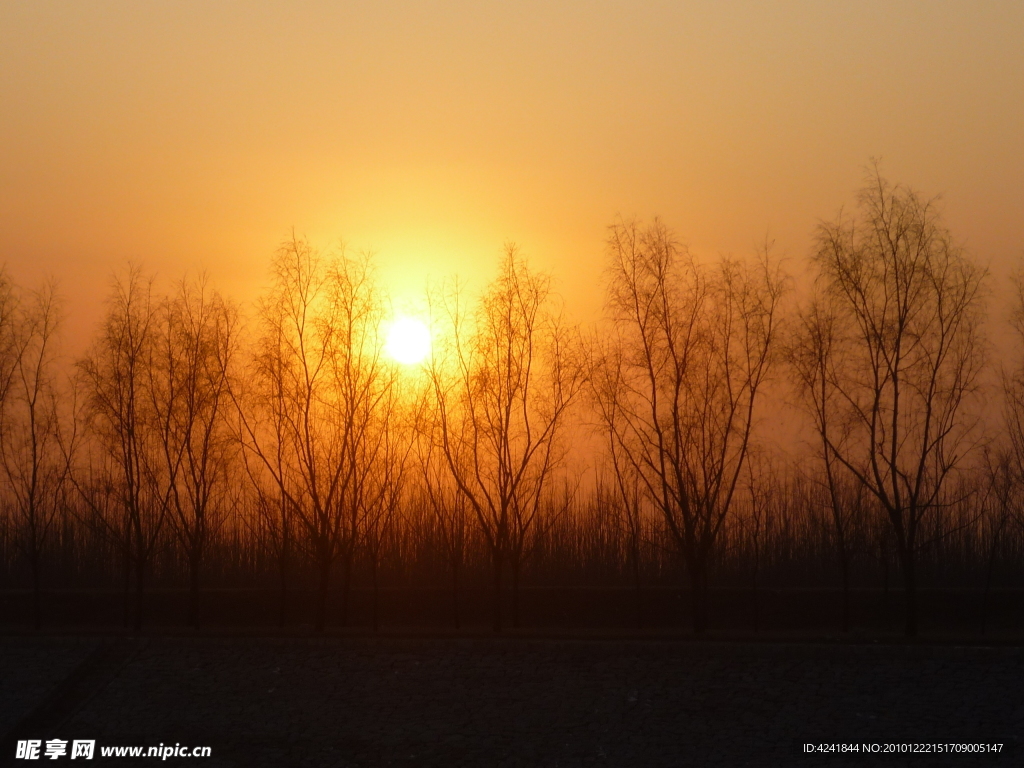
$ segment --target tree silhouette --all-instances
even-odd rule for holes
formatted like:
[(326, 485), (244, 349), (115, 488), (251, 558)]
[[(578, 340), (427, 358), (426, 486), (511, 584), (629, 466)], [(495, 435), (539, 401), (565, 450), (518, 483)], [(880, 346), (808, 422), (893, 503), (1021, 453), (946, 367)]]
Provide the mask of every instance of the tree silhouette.
[(498, 278), (488, 288), (471, 317), (467, 317), (457, 295), (445, 297), (441, 309), (450, 326), (442, 349), (434, 353), (431, 371), (439, 427), (437, 435), (451, 475), (470, 506), (490, 552), (493, 572), (494, 629), (502, 630), (502, 579), (505, 566), (512, 570), (513, 622), (518, 623), (519, 587), (524, 551), (529, 535), (539, 521), (546, 488), (564, 453), (559, 439), (566, 424), (568, 410), (578, 396), (584, 380), (582, 358), (573, 347), (573, 338), (552, 308), (550, 279), (530, 271), (515, 245), (507, 245)]
[(0, 308), (0, 333), (8, 329), (13, 335), (12, 346), (6, 355), (9, 367), (4, 374), (6, 395), (0, 399), (3, 415), (0, 436), (0, 464), (16, 518), (19, 548), (29, 562), (33, 594), (33, 623), (38, 628), (42, 622), (40, 601), (43, 552), (62, 507), (68, 479), (69, 463), (61, 449), (56, 367), (57, 339), (61, 316), (55, 285), (51, 282), (19, 302), (11, 320), (13, 327), (3, 328), (3, 310)]
[(76, 482), (82, 499), (89, 504), (93, 520), (120, 549), (125, 561), (126, 593), (129, 575), (134, 574), (136, 590), (134, 625), (137, 632), (143, 624), (146, 573), (154, 553), (168, 511), (171, 493), (180, 463), (180, 454), (167, 463), (162, 458), (160, 417), (152, 407), (154, 394), (149, 388), (153, 385), (154, 347), (156, 339), (156, 311), (152, 280), (144, 277), (140, 268), (132, 266), (124, 277), (116, 280), (100, 333), (88, 355), (78, 363), (87, 397), (91, 430), (99, 451), (98, 463), (90, 461), (85, 482)]
[(251, 385), (247, 390), (237, 381), (234, 390), (239, 409), (239, 435), (246, 455), (259, 466), (251, 472), (265, 474), (305, 533), (305, 543), (317, 569), (318, 592), (315, 625), (319, 632), (325, 627), (332, 570), (339, 557), (350, 558), (359, 538), (367, 481), (375, 455), (367, 442), (373, 439), (373, 428), (393, 382), (393, 372), (381, 358), (384, 305), (367, 258), (324, 258), (303, 240), (294, 239), (281, 247), (274, 264), (275, 285), (261, 305), (262, 330), (250, 369)]
[(888, 184), (875, 165), (859, 199), (860, 218), (820, 224), (815, 257), (822, 289), (834, 314), (835, 331), (822, 370), (828, 395), (822, 403), (826, 420), (834, 413), (834, 428), (822, 433), (826, 457), (835, 457), (878, 502), (891, 525), (906, 590), (905, 633), (910, 636), (917, 634), (917, 557), (924, 520), (941, 514), (951, 502), (949, 482), (971, 448), (976, 419), (970, 408), (985, 358), (981, 335), (983, 270), (976, 266), (954, 242), (932, 201), (927, 201), (908, 188)]
[(150, 391), (153, 408), (160, 426), (160, 442), (168, 476), (175, 478), (171, 485), (171, 525), (183, 548), (188, 565), (189, 581), (188, 623), (196, 628), (199, 624), (199, 595), (201, 570), (212, 533), (223, 523), (234, 444), (225, 420), (228, 402), (228, 369), (236, 347), (235, 312), (202, 278), (197, 281), (182, 280), (173, 296), (163, 302), (156, 319), (154, 363), (150, 370)]
[(599, 364), (612, 369), (604, 374), (602, 415), (631, 470), (643, 481), (645, 491), (662, 514), (689, 574), (693, 601), (692, 621), (695, 632), (705, 632), (708, 620), (708, 572), (717, 539), (733, 503), (750, 444), (757, 402), (772, 365), (780, 304), (787, 282), (765, 250), (754, 267), (723, 258), (713, 269), (702, 265), (675, 241), (670, 231), (657, 220), (645, 227), (631, 221), (612, 225), (607, 247), (610, 259), (608, 306), (612, 323)]

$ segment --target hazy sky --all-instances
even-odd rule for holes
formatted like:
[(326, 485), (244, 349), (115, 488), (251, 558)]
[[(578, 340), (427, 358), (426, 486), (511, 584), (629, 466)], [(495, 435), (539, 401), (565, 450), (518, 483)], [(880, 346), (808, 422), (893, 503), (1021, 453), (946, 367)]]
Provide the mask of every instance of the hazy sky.
[(930, 194), (942, 193), (953, 232), (1000, 275), (1024, 252), (1024, 2), (487, 2), (16, 2), (0, 0), (0, 257), (18, 282), (31, 283), (46, 274), (58, 275), (78, 323), (94, 322), (112, 269), (133, 258), (171, 279), (202, 265), (228, 292), (249, 297), (264, 283), (268, 258), (293, 227), (323, 245), (343, 237), (354, 247), (378, 250), (384, 277), (398, 297), (415, 295), (429, 277), (458, 272), (478, 281), (487, 277), (506, 238), (520, 243), (535, 265), (554, 271), (569, 304), (581, 316), (597, 307), (605, 230), (617, 215), (662, 216), (697, 253), (747, 253), (770, 230), (783, 252), (805, 256), (815, 224), (851, 202), (869, 156), (881, 156), (885, 174)]

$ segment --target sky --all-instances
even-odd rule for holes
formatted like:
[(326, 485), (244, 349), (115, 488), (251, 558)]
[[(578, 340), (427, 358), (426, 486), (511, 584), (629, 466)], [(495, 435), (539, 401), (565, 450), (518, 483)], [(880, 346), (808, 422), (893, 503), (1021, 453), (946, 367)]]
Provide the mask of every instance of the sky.
[(30, 286), (53, 275), (66, 298), (72, 342), (96, 325), (112, 274), (132, 259), (169, 280), (203, 269), (223, 291), (248, 301), (266, 285), (269, 258), (292, 230), (325, 247), (343, 240), (351, 250), (375, 250), (382, 279), (398, 302), (414, 301), (428, 283), (456, 273), (477, 286), (489, 279), (506, 240), (517, 242), (535, 267), (552, 272), (570, 313), (584, 321), (600, 310), (605, 232), (618, 217), (660, 217), (700, 256), (749, 254), (768, 234), (797, 270), (818, 224), (852, 203), (870, 157), (881, 158), (884, 175), (942, 199), (948, 225), (1001, 285), (1024, 251), (1024, 2), (609, 2), (515, 2), (257, 2), (60, 2), (0, 0), (0, 259), (16, 281)]

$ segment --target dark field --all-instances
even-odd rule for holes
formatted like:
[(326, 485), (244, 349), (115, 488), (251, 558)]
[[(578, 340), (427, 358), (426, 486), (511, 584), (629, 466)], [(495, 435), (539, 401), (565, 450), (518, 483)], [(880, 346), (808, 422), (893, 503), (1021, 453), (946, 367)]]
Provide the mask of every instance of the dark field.
[[(211, 746), (212, 758), (167, 760), (168, 764), (221, 766), (559, 766), (1020, 765), (1024, 723), (1024, 650), (1010, 647), (589, 640), (526, 638), (209, 637), (13, 636), (0, 637), (0, 731), (9, 734), (3, 748), (10, 764), (32, 764), (12, 759), (15, 738), (95, 739), (98, 746), (176, 744)], [(1001, 755), (855, 756), (803, 755), (804, 742), (1003, 743)], [(96, 763), (130, 765), (131, 759), (98, 758)]]
[[(612, 633), (690, 633), (689, 593), (684, 589), (644, 588), (639, 598), (630, 588), (551, 588), (522, 588), (520, 600), (520, 627), (527, 630)], [(827, 589), (794, 589), (776, 590), (712, 589), (711, 632), (745, 636), (752, 633), (793, 634), (806, 638), (841, 635), (841, 592)], [(981, 640), (1024, 641), (1024, 591), (1003, 589), (993, 591), (933, 589), (920, 591), (921, 630), (924, 638), (976, 642)], [(124, 594), (113, 590), (62, 590), (43, 593), (42, 602), (43, 629), (60, 630), (119, 630), (124, 624)], [(405, 588), (379, 590), (377, 619), (382, 630), (447, 631), (454, 629), (454, 608), (450, 590)], [(201, 594), (201, 627), (213, 630), (277, 630), (279, 594), (272, 590), (246, 589), (212, 589)], [(852, 634), (869, 639), (899, 638), (903, 629), (903, 594), (900, 590), (852, 589), (849, 609)], [(186, 626), (188, 594), (183, 590), (155, 590), (147, 592), (144, 611), (145, 627), (171, 631)], [(339, 593), (330, 597), (328, 627), (361, 630), (372, 628), (372, 592), (356, 588), (350, 595), (347, 621), (342, 621), (342, 599)], [(463, 589), (459, 601), (460, 629), (489, 630), (492, 624), (492, 599), (490, 590)], [(32, 626), (32, 595), (30, 591), (0, 591), (0, 627), (18, 631)], [(285, 630), (310, 629), (315, 610), (315, 593), (309, 590), (291, 590), (286, 600)], [(511, 628), (511, 599), (506, 595), (504, 622)], [(129, 598), (129, 613), (134, 616), (134, 593)]]

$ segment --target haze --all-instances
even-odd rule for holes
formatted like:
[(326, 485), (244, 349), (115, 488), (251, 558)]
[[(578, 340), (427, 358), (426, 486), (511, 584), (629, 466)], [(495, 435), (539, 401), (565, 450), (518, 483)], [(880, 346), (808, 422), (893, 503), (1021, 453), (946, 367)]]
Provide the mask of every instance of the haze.
[(881, 157), (887, 177), (944, 197), (947, 223), (996, 276), (1007, 274), (1024, 248), (1024, 6), (1018, 3), (693, 3), (385, 2), (370, 4), (315, 2), (48, 3), (3, 1), (0, 13), (0, 259), (21, 284), (58, 276), (81, 339), (95, 321), (112, 272), (131, 258), (169, 278), (203, 267), (224, 291), (246, 300), (264, 286), (269, 256), (292, 229), (321, 244), (344, 238), (353, 249), (376, 249), (386, 282), (399, 300), (416, 297), (428, 281), (456, 272), (476, 282), (490, 277), (505, 240), (517, 241), (536, 266), (553, 271), (571, 310), (583, 319), (598, 309), (606, 227), (619, 215), (662, 216), (697, 253), (747, 253), (770, 231), (780, 250), (798, 259), (806, 254), (815, 224), (851, 202), (869, 157)]

